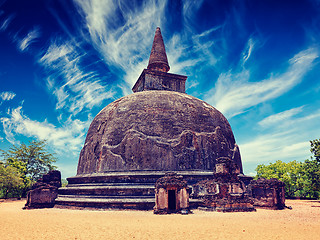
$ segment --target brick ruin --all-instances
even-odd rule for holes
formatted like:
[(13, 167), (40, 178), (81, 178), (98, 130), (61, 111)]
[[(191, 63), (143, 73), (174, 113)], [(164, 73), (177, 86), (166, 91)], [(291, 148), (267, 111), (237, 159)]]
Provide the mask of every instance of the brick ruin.
[(209, 211), (228, 212), (242, 212), (255, 211), (253, 204), (254, 201), (250, 195), (249, 196), (246, 190), (246, 186), (243, 181), (242, 182), (238, 175), (239, 173), (234, 163), (228, 158), (218, 158), (214, 172), (214, 173), (211, 179), (201, 181), (194, 185), (193, 193), (193, 197), (201, 199), (200, 209)]
[(252, 197), (254, 201), (254, 206), (260, 208), (272, 209), (276, 210), (280, 210), (285, 208), (285, 188), (284, 190), (285, 185), (284, 182), (283, 182), (275, 178), (271, 179), (260, 178), (256, 180), (252, 180), (249, 186), (248, 187), (248, 192)]

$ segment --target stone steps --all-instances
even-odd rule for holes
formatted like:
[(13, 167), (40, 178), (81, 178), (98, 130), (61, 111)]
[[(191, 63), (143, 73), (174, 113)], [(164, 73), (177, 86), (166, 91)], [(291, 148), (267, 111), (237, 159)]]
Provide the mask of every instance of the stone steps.
[(94, 188), (98, 189), (107, 188), (113, 189), (111, 188), (120, 188), (118, 189), (125, 188), (154, 188), (154, 185), (148, 184), (150, 185), (142, 184), (132, 184), (128, 185), (120, 184), (101, 184), (97, 185), (93, 184), (88, 184), (84, 185), (69, 185), (66, 187), (62, 187), (58, 189), (75, 189), (80, 188), (85, 189)]
[(149, 210), (153, 208), (155, 204), (155, 190), (154, 183), (149, 183), (141, 182), (143, 183), (129, 182), (93, 182), (89, 183), (84, 180), (82, 184), (80, 181), (77, 183), (69, 184), (65, 187), (59, 188), (58, 193), (58, 197), (56, 200), (56, 208), (77, 208), (110, 209), (128, 209)]
[[(71, 188), (75, 187), (94, 186), (118, 186), (135, 186), (138, 184), (136, 183), (108, 183), (102, 182), (104, 183), (87, 183), (73, 184), (69, 184), (65, 187)], [(141, 185), (150, 186), (154, 187), (154, 183), (140, 183), (137, 185)]]
[(150, 185), (121, 185), (115, 184), (113, 185), (97, 185), (71, 186), (66, 187), (62, 188), (59, 188), (58, 193), (58, 194), (63, 195), (90, 195), (97, 196), (95, 195), (102, 196), (154, 196), (155, 192), (154, 191), (154, 186)]
[(88, 195), (58, 195), (57, 199), (76, 199), (80, 198), (87, 199), (153, 199), (156, 197), (152, 196), (112, 196), (94, 195), (96, 196)]
[(119, 197), (113, 198), (109, 197), (89, 196), (69, 196), (63, 195), (65, 196), (59, 196), (55, 201), (55, 207), (60, 208), (68, 208), (72, 207), (77, 208), (84, 208), (105, 209), (130, 209), (145, 210), (149, 210), (153, 208), (155, 204), (155, 197), (144, 198), (138, 197)]
[[(149, 210), (153, 209), (155, 202), (155, 184), (156, 180), (165, 175), (165, 172), (155, 171), (135, 171), (130, 172), (113, 172), (100, 174), (82, 175), (68, 178), (68, 185), (58, 189), (58, 197), (56, 200), (56, 206), (60, 208), (92, 208), (96, 209), (100, 208), (107, 209), (128, 209)], [(213, 174), (209, 172), (183, 171), (185, 172), (178, 172), (188, 181), (189, 187), (196, 181), (210, 177)], [(190, 207), (197, 207), (199, 200), (195, 199), (190, 199)]]
[[(67, 178), (69, 184), (89, 184), (98, 183), (116, 184), (120, 183), (129, 184), (154, 184), (159, 178), (164, 176), (167, 172), (157, 171), (132, 171), (128, 172), (117, 172), (99, 173), (87, 175), (79, 175), (72, 177)], [(182, 176), (187, 180), (189, 184), (193, 184), (199, 181), (208, 177), (212, 176), (212, 172), (206, 171), (178, 171), (177, 173)]]
[(153, 197), (147, 198), (135, 197), (120, 197), (114, 198), (108, 197), (110, 198), (95, 196), (90, 196), (86, 195), (80, 196), (70, 196), (64, 195), (66, 196), (58, 196), (57, 200), (56, 198), (56, 203), (58, 204), (62, 202), (87, 202), (116, 203), (124, 203), (143, 202), (150, 202), (154, 203), (155, 202), (155, 198)]
[[(119, 197), (114, 198), (108, 197), (103, 197), (88, 195), (90, 196), (78, 196), (70, 195), (72, 196), (64, 195), (62, 196), (58, 195), (58, 197), (55, 201), (55, 208), (72, 208), (79, 209), (83, 208), (102, 209), (124, 209), (147, 210), (151, 210), (155, 205), (155, 197), (143, 197), (135, 196), (137, 197), (129, 196)], [(190, 208), (197, 208), (201, 201), (197, 199), (190, 199)]]

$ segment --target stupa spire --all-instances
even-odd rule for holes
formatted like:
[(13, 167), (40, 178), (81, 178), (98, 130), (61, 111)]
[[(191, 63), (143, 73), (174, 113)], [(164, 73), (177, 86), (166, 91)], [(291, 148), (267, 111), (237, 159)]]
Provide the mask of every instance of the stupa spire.
[(168, 62), (165, 47), (161, 33), (161, 31), (159, 27), (157, 27), (155, 34), (153, 43), (149, 60), (149, 63), (147, 69), (159, 71), (164, 72), (168, 72), (170, 68)]
[(133, 92), (137, 92), (155, 90), (160, 90), (173, 91), (185, 93), (185, 82), (187, 78), (186, 76), (169, 73), (168, 72), (170, 68), (168, 62), (164, 44), (159, 26), (156, 30), (147, 69), (144, 69), (132, 89)]

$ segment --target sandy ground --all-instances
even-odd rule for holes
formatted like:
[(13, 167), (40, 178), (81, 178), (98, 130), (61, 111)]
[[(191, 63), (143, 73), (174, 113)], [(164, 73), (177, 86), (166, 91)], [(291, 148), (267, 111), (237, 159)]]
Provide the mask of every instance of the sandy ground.
[(257, 212), (243, 213), (228, 213), (206, 212), (195, 210), (194, 214), (186, 215), (154, 215), (152, 211), (101, 211), (58, 209), (21, 210), (26, 200), (0, 202), (0, 240), (15, 239), (167, 239), (264, 239), (309, 239), (320, 239), (320, 201), (296, 200), (287, 200), (285, 205), (292, 206), (292, 210), (287, 209), (279, 211), (258, 209)]

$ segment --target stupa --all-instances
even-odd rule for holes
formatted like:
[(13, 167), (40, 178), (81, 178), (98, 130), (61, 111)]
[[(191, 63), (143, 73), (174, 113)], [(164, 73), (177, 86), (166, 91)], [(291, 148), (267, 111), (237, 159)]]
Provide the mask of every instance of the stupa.
[[(152, 209), (155, 204), (155, 184), (158, 179), (165, 176), (167, 172), (172, 172), (183, 177), (192, 192), (192, 185), (200, 181), (211, 178), (217, 162), (221, 159), (228, 158), (234, 163), (237, 174), (243, 175), (242, 164), (239, 149), (237, 145), (230, 125), (222, 113), (207, 103), (185, 93), (186, 76), (168, 73), (170, 69), (160, 28), (157, 28), (155, 34), (147, 69), (143, 71), (132, 89), (134, 93), (114, 101), (99, 112), (90, 125), (83, 148), (80, 154), (77, 175), (69, 178), (67, 187), (60, 188), (58, 197), (55, 202), (57, 206), (93, 207), (131, 209)], [(190, 207), (198, 207), (199, 199), (190, 198)]]

